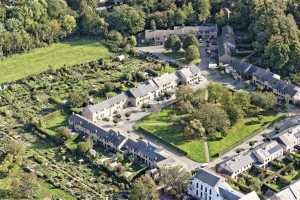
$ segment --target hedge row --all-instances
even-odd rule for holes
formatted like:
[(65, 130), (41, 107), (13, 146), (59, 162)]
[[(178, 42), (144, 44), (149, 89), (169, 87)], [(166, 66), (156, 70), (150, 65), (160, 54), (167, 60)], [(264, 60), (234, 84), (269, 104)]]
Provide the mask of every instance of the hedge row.
[(144, 135), (148, 137), (152, 137), (151, 138), (156, 140), (165, 145), (169, 146), (177, 151), (182, 154), (186, 156), (187, 154), (188, 153), (183, 150), (174, 145), (175, 144), (170, 143), (162, 138), (158, 136), (153, 134), (149, 131), (141, 127), (139, 127), (138, 130)]

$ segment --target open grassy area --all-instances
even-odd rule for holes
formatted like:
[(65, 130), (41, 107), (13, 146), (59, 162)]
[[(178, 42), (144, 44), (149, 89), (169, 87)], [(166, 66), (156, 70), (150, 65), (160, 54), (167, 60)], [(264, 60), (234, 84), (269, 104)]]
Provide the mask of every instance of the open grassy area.
[(62, 67), (64, 65), (72, 65), (89, 61), (101, 58), (105, 58), (108, 57), (109, 53), (108, 49), (103, 45), (99, 42), (93, 40), (82, 39), (65, 42), (57, 43), (45, 48), (38, 48), (31, 51), (27, 53), (21, 54), (17, 54), (4, 59), (0, 61), (0, 83), (12, 81), (20, 79), (29, 75), (39, 73), (49, 69), (49, 66), (56, 68)]
[[(190, 158), (196, 161), (201, 162), (206, 162), (204, 150), (204, 143), (202, 139), (196, 139), (190, 140), (185, 138), (180, 130), (176, 125), (183, 116), (175, 115), (174, 111), (170, 109), (165, 109), (160, 112), (152, 114), (136, 124), (135, 129), (140, 127), (158, 136), (164, 140), (169, 142), (173, 144), (186, 152)], [(174, 121), (170, 120), (174, 117)]]
[(267, 116), (262, 116), (262, 120), (260, 121), (256, 118), (246, 118), (240, 121), (231, 128), (228, 132), (227, 136), (223, 138), (220, 140), (209, 141), (208, 143), (210, 156), (214, 157), (218, 154), (220, 155), (231, 149), (244, 141), (250, 137), (253, 136), (274, 121), (283, 116), (281, 115), (269, 115)]

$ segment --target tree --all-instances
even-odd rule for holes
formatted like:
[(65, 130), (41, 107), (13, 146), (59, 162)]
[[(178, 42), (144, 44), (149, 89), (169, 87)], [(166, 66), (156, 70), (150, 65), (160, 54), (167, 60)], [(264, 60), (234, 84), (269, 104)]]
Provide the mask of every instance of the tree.
[(215, 15), (216, 22), (220, 27), (225, 25), (227, 21), (226, 18), (225, 14), (223, 9), (221, 9), (216, 15), (216, 17)]
[(199, 11), (200, 11), (199, 15), (198, 16), (199, 21), (203, 23), (204, 22), (208, 19), (210, 15), (211, 5), (210, 0), (201, 0), (200, 3)]
[(181, 9), (177, 9), (174, 16), (175, 22), (176, 25), (180, 26), (184, 25), (185, 21), (187, 20), (187, 16), (185, 14)]
[(251, 95), (251, 103), (254, 105), (264, 109), (270, 109), (274, 107), (277, 103), (277, 99), (275, 95), (273, 93), (269, 92), (253, 92)]
[(183, 100), (184, 101), (191, 101), (192, 99), (193, 94), (194, 92), (191, 86), (187, 85), (182, 85), (184, 86), (179, 86), (179, 87), (176, 91), (176, 99), (179, 101)]
[(290, 49), (288, 44), (284, 42), (283, 38), (280, 36), (272, 36), (268, 44), (265, 49), (264, 57), (268, 60), (268, 66), (272, 66), (274, 70), (279, 71), (281, 71), (287, 64), (289, 60)]
[(83, 93), (77, 92), (72, 92), (74, 93), (70, 93), (69, 96), (68, 100), (68, 104), (70, 107), (74, 107), (78, 108), (82, 106), (84, 102), (85, 96)]
[(137, 44), (136, 37), (134, 36), (130, 36), (127, 41), (127, 42), (131, 47), (135, 47)]
[(159, 200), (159, 195), (156, 189), (156, 186), (154, 182), (151, 177), (150, 177), (146, 175), (144, 176), (143, 176), (137, 180), (135, 182), (129, 196), (129, 200)]
[(191, 176), (186, 170), (178, 166), (174, 166), (176, 167), (172, 167), (164, 168), (160, 169), (160, 173), (159, 182), (167, 188), (171, 188), (172, 191), (171, 192), (173, 195), (174, 193), (177, 198), (178, 199), (182, 199), (186, 191), (189, 180)]
[(66, 15), (66, 17), (65, 15), (62, 23), (62, 26), (64, 29), (67, 35), (68, 34), (73, 33), (75, 31), (76, 27), (77, 26), (76, 21), (74, 17), (69, 15)]
[(116, 31), (111, 31), (109, 34), (109, 39), (113, 41), (116, 45), (120, 46), (123, 45), (124, 40), (123, 36), (120, 32)]
[(247, 112), (248, 108), (249, 107), (251, 102), (250, 101), (250, 95), (245, 92), (236, 91), (235, 93), (234, 91), (233, 98), (233, 103), (240, 106), (243, 110), (245, 112)]
[(199, 49), (198, 47), (194, 45), (190, 45), (189, 48), (188, 46), (185, 52), (185, 58), (186, 62), (190, 63), (195, 60), (200, 59), (200, 54)]
[(125, 33), (135, 34), (144, 30), (145, 22), (145, 13), (137, 7), (133, 8), (125, 4), (120, 6), (115, 6), (112, 11), (108, 16), (107, 18), (107, 22), (109, 23), (111, 29), (112, 29)]
[(192, 119), (198, 119), (202, 124), (204, 128), (208, 134), (212, 134), (216, 132), (226, 132), (230, 125), (230, 121), (228, 116), (227, 114), (222, 107), (214, 104), (207, 103), (202, 105), (198, 108), (198, 109), (194, 111), (192, 115)]
[(188, 120), (188, 121), (185, 127), (184, 126), (184, 130), (183, 132), (185, 136), (190, 137), (203, 137), (205, 133), (205, 130), (200, 121), (201, 120), (195, 119), (190, 119), (192, 120)]
[(170, 35), (167, 39), (164, 44), (164, 46), (167, 50), (171, 49), (174, 52), (176, 52), (180, 50), (181, 46), (181, 41), (178, 35)]
[(240, 106), (236, 104), (232, 103), (230, 103), (225, 106), (224, 105), (227, 114), (229, 118), (230, 122), (231, 126), (232, 125), (236, 124), (239, 120), (243, 118), (243, 112)]
[(81, 154), (86, 154), (89, 150), (93, 148), (93, 140), (91, 138), (87, 138), (86, 140), (79, 143), (77, 147), (78, 152)]
[(184, 38), (182, 46), (182, 48), (186, 50), (190, 45), (195, 45), (193, 46), (199, 47), (199, 43), (197, 37), (193, 34), (191, 34)]

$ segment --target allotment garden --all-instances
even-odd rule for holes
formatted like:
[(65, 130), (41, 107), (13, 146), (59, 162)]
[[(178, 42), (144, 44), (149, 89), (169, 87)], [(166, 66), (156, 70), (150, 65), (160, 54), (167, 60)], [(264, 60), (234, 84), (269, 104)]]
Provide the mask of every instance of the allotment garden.
[[(31, 188), (27, 193), (22, 192), (22, 194), (33, 194), (32, 188), (37, 188), (33, 198), (59, 197), (63, 199), (89, 198), (97, 199), (110, 198), (117, 193), (131, 187), (132, 180), (146, 169), (140, 166), (118, 154), (112, 156), (110, 152), (103, 151), (102, 147), (88, 139), (82, 137), (67, 128), (68, 118), (73, 112), (80, 112), (87, 101), (97, 102), (114, 95), (134, 85), (151, 77), (174, 69), (167, 64), (158, 62), (154, 64), (134, 56), (121, 61), (112, 55), (111, 59), (99, 59), (85, 63), (67, 66), (57, 69), (52, 68), (38, 75), (32, 75), (6, 85), (6, 89), (0, 91), (0, 141), (4, 144), (11, 144), (4, 149), (0, 149), (0, 185), (6, 185), (0, 189), (1, 198), (13, 197), (20, 198), (27, 198), (18, 196), (18, 191)], [(13, 178), (20, 173), (20, 179)], [(35, 187), (22, 187), (29, 184)]]

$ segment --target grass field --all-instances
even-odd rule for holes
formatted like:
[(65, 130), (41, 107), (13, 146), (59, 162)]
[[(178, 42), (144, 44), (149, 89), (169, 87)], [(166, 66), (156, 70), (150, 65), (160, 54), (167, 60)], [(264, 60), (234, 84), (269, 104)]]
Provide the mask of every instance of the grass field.
[(54, 68), (59, 68), (65, 65), (72, 65), (89, 61), (94, 60), (100, 58), (104, 58), (108, 57), (109, 53), (108, 49), (103, 45), (99, 42), (93, 40), (81, 39), (67, 42), (63, 42), (54, 44), (48, 47), (34, 49), (27, 53), (21, 54), (17, 54), (6, 58), (0, 61), (0, 83), (12, 81), (20, 79), (32, 74), (40, 73), (46, 70), (51, 66)]
[(176, 119), (173, 123), (171, 119), (175, 112), (169, 109), (165, 109), (160, 112), (152, 114), (136, 124), (135, 129), (140, 127), (158, 136), (164, 140), (169, 142), (173, 144), (186, 152), (190, 158), (196, 161), (201, 162), (206, 162), (204, 150), (204, 141), (201, 139), (196, 139), (190, 140), (185, 138), (182, 133), (178, 127), (176, 127), (176, 122), (178, 122), (183, 116), (176, 115)]
[(281, 115), (269, 115), (267, 116), (263, 116), (261, 122), (260, 120), (259, 122), (257, 118), (247, 118), (240, 121), (229, 130), (227, 136), (221, 139), (222, 140), (209, 141), (208, 143), (210, 156), (215, 158), (216, 154), (220, 155), (231, 149), (245, 140), (254, 135), (274, 121), (283, 116)]

